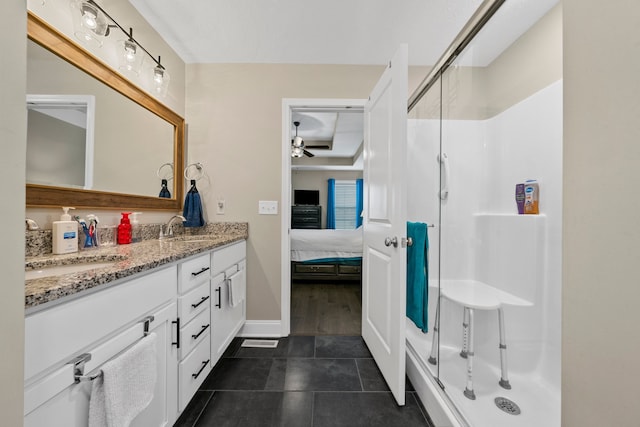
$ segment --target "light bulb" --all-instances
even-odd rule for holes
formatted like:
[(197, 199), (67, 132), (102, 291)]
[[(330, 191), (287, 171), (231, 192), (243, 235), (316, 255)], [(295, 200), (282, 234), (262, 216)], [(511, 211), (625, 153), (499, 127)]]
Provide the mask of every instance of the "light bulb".
[(136, 61), (136, 46), (134, 42), (130, 41), (125, 41), (125, 45), (124, 43), (125, 49), (125, 58), (128, 62), (132, 62)]
[(162, 85), (164, 76), (164, 71), (160, 66), (156, 66), (154, 70), (154, 77), (153, 75), (154, 82), (158, 85)]
[(97, 16), (94, 11), (90, 10), (90, 9), (86, 7), (84, 8), (83, 9), (83, 14), (82, 18), (85, 26), (89, 28), (90, 29), (95, 30), (97, 27)]

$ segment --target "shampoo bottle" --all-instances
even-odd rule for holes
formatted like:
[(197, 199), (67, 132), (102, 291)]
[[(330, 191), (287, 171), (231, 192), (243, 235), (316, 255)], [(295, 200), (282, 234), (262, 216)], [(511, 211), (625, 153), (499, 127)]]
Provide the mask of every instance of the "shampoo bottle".
[(60, 221), (53, 221), (53, 241), (52, 250), (53, 254), (63, 254), (77, 252), (78, 250), (78, 223), (72, 219), (68, 213), (69, 209), (76, 209), (72, 207), (62, 207), (64, 213), (60, 216)]
[(140, 225), (137, 217), (143, 213), (141, 212), (135, 212), (131, 213), (131, 221), (130, 219), (131, 227), (131, 233), (132, 235), (131, 242), (134, 243), (142, 241), (142, 234), (141, 227)]
[(131, 243), (132, 233), (131, 225), (129, 218), (130, 212), (123, 212), (121, 220), (118, 226), (117, 237), (117, 244), (127, 244)]

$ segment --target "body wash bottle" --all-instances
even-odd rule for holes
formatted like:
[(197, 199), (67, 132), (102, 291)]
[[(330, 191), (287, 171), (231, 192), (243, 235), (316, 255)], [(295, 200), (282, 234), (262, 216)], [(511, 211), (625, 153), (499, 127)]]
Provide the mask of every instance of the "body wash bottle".
[(131, 232), (131, 226), (129, 218), (130, 212), (123, 212), (122, 217), (117, 229), (117, 244), (130, 244), (132, 235)]
[(63, 254), (77, 252), (78, 250), (78, 223), (72, 219), (68, 213), (69, 209), (76, 209), (72, 207), (62, 207), (64, 212), (61, 216), (59, 221), (54, 221), (52, 233), (53, 235), (53, 241), (52, 250), (53, 254)]

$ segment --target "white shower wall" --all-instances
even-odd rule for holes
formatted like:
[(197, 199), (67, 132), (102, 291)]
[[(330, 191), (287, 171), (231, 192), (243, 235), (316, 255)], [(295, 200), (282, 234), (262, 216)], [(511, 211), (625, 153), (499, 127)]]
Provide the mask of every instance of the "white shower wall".
[[(430, 228), (429, 278), (431, 286), (437, 286), (440, 270), (444, 279), (468, 279), (484, 281), (533, 302), (532, 307), (506, 307), (505, 311), (510, 373), (531, 375), (546, 385), (550, 394), (559, 393), (560, 385), (562, 158), (562, 81), (557, 81), (497, 115), (485, 120), (442, 120), (442, 146), (450, 161), (449, 198), (442, 203), (442, 228), (438, 228), (440, 209), (438, 195), (440, 176), (436, 157), (440, 149), (440, 120), (410, 120), (408, 150), (408, 220), (436, 223), (436, 228)], [(497, 350), (497, 316), (495, 311), (477, 311), (476, 316), (476, 355), (498, 370), (499, 354)], [(527, 179), (537, 179), (540, 186), (540, 216), (518, 216), (514, 197), (515, 185)], [(460, 347), (462, 309), (443, 302), (441, 317), (441, 346)], [(412, 346), (427, 360), (431, 344), (431, 334), (422, 334), (410, 328), (408, 336)], [(429, 315), (431, 332), (435, 315), (437, 293), (433, 287), (430, 293)]]

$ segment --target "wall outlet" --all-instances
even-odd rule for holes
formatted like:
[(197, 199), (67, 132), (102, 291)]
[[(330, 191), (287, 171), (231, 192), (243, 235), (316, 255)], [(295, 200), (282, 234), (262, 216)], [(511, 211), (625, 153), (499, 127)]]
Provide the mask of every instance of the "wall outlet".
[(259, 201), (259, 209), (258, 213), (262, 215), (277, 215), (278, 213), (278, 202), (276, 201)]
[(216, 214), (220, 215), (224, 215), (225, 211), (225, 200), (223, 199), (219, 199), (218, 201), (217, 199), (216, 210)]

